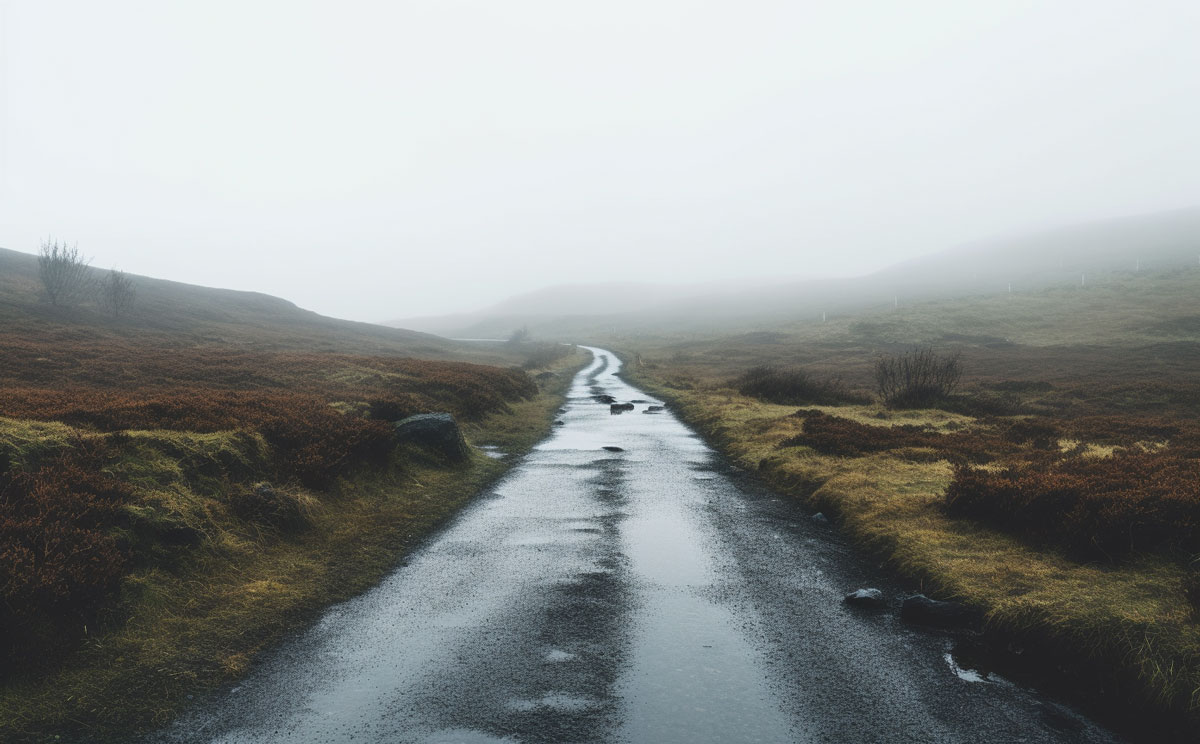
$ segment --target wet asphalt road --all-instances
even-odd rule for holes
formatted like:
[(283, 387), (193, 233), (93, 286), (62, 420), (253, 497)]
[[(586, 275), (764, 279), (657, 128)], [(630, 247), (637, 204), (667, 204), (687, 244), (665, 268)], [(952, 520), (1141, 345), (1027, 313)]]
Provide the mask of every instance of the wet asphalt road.
[[(860, 586), (877, 586), (894, 599), (901, 596), (825, 527), (731, 471), (698, 437), (668, 413), (644, 413), (652, 399), (615, 377), (619, 362), (598, 348), (594, 362), (576, 378), (561, 420), (550, 437), (383, 583), (360, 597), (331, 609), (315, 627), (281, 645), (245, 682), (201, 705), (151, 742), (418, 742), (422, 743), (571, 742), (1105, 742), (1116, 739), (1074, 712), (996, 677), (986, 677), (954, 664), (949, 637), (902, 626), (893, 612), (865, 613), (842, 605), (841, 595)], [(612, 415), (596, 394), (642, 402), (630, 413)]]

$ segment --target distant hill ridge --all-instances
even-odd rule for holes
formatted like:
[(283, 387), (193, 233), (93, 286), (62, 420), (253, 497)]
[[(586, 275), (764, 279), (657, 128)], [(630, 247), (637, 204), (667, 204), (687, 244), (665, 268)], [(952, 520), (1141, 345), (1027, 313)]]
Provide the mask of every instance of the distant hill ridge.
[(919, 301), (1042, 289), (1057, 285), (1072, 286), (1116, 272), (1155, 271), (1200, 265), (1200, 207), (1068, 226), (1013, 237), (984, 240), (902, 262), (873, 274), (847, 279), (745, 281), (735, 285), (715, 283), (686, 285), (627, 283), (561, 285), (514, 297), (482, 311), (449, 316), (404, 319), (386, 323), (454, 337), (501, 337), (525, 325), (537, 336), (567, 340), (594, 338), (601, 334), (672, 334), (755, 329), (788, 319), (860, 312)]

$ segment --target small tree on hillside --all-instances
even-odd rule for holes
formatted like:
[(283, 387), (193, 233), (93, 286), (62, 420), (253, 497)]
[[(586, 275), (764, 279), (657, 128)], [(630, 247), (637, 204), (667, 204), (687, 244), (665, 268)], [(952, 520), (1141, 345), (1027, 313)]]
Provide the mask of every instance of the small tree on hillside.
[(90, 290), (91, 278), (89, 266), (90, 260), (82, 258), (77, 246), (69, 246), (54, 240), (47, 240), (41, 244), (38, 257), (38, 269), (46, 297), (52, 305), (69, 305), (81, 299)]
[(136, 297), (136, 291), (132, 280), (126, 273), (113, 269), (100, 282), (100, 301), (105, 310), (115, 318), (128, 311), (132, 306)]

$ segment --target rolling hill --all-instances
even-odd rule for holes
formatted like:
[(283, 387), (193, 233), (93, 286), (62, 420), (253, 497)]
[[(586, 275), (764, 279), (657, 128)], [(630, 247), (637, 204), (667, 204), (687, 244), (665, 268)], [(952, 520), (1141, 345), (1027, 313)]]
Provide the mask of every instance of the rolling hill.
[[(33, 255), (0, 248), (0, 320), (11, 329), (45, 334), (65, 323), (96, 338), (134, 338), (164, 346), (190, 346), (210, 344), (278, 351), (285, 350), (397, 355), (434, 359), (464, 358), (475, 353), (439, 337), (424, 333), (326, 317), (300, 308), (287, 300), (259, 293), (211, 288), (140, 276), (132, 276), (137, 298), (128, 316), (114, 321), (92, 303), (85, 302), (76, 307), (55, 307), (40, 301), (37, 258)], [(98, 277), (106, 272), (93, 269), (93, 276)]]
[(599, 339), (632, 335), (667, 337), (766, 330), (783, 324), (837, 315), (851, 315), (932, 300), (1025, 292), (1099, 282), (1110, 276), (1197, 266), (1200, 261), (1200, 208), (1061, 227), (1033, 234), (987, 240), (927, 255), (857, 278), (817, 280), (766, 280), (733, 284), (664, 285), (623, 283), (561, 286), (519, 296), (477, 313), (431, 318), (411, 318), (387, 323), (457, 337), (503, 337), (520, 326), (527, 326), (535, 336), (560, 340)]

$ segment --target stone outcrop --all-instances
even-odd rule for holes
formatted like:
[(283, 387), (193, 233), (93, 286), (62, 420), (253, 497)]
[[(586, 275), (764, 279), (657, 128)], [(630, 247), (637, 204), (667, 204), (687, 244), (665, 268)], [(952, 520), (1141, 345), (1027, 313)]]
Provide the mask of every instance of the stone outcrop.
[(464, 460), (469, 456), (469, 449), (460, 429), (450, 413), (430, 413), (411, 416), (394, 423), (394, 430), (396, 441), (401, 444), (416, 444), (435, 452), (454, 463)]

